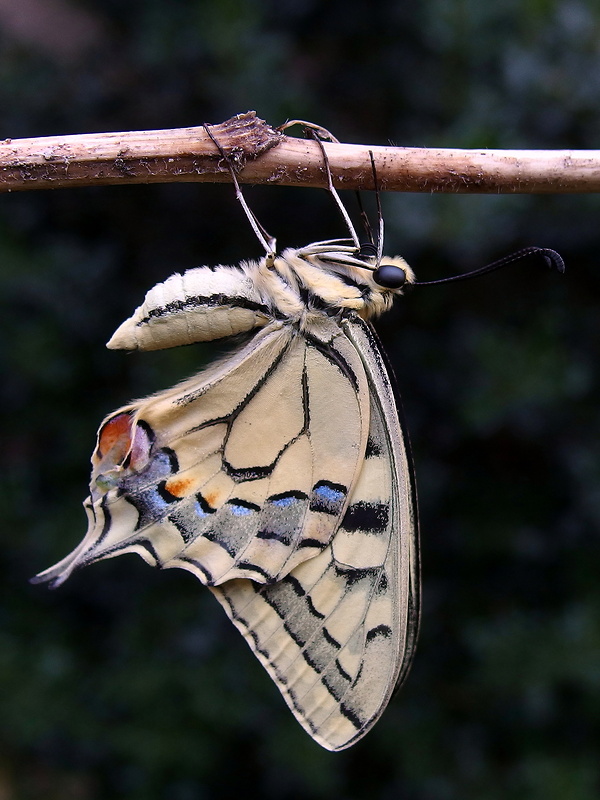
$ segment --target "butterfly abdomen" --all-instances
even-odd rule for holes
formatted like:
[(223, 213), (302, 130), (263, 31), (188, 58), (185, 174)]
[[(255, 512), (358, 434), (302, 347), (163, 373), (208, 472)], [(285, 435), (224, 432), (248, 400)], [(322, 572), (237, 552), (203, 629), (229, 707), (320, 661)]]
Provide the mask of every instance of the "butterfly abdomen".
[(112, 349), (153, 350), (219, 339), (245, 332), (265, 325), (274, 317), (273, 305), (264, 301), (250, 276), (257, 267), (255, 261), (238, 267), (224, 266), (195, 268), (181, 274), (176, 273), (164, 282), (156, 285), (147, 294), (142, 305), (117, 330), (106, 346)]

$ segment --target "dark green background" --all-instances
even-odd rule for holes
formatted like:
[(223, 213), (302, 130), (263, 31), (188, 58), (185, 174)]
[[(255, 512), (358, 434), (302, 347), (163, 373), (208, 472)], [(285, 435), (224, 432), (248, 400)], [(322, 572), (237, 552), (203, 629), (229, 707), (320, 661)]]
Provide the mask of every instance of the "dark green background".
[[(197, 370), (212, 353), (209, 346), (139, 356), (105, 351), (104, 343), (152, 285), (177, 270), (205, 263), (233, 263), (261, 252), (229, 187), (205, 184), (93, 188), (4, 195), (0, 198), (2, 472), (0, 650), (0, 795), (4, 800), (125, 798), (183, 800), (238, 797), (436, 800), (590, 800), (600, 795), (600, 502), (598, 262), (600, 201), (594, 196), (487, 196), (389, 195), (384, 198), (388, 252), (404, 254), (423, 280), (468, 270), (529, 244), (557, 248), (568, 262), (565, 278), (526, 266), (466, 284), (413, 291), (378, 327), (400, 383), (415, 455), (422, 521), (425, 616), (412, 676), (374, 730), (350, 751), (331, 755), (314, 744), (295, 723), (273, 685), (208, 592), (184, 571), (154, 572), (134, 555), (105, 562), (79, 573), (54, 593), (26, 581), (67, 553), (82, 537), (90, 455), (100, 418), (129, 398), (160, 389)], [(195, 125), (252, 109), (274, 125), (296, 116), (323, 124), (346, 142), (479, 148), (598, 148), (600, 125), (600, 5), (590, 0), (424, 0), (420, 3), (347, 0), (189, 0), (28, 1), (21, 6), (22, 27), (0, 6), (0, 137), (20, 137)], [(322, 190), (257, 187), (246, 196), (268, 230), (285, 246), (344, 235), (336, 208)]]

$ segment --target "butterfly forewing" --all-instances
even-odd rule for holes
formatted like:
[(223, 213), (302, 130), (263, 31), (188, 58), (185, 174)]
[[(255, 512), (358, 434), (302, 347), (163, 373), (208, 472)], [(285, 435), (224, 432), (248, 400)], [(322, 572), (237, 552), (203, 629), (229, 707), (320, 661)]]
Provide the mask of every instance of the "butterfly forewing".
[[(412, 481), (408, 456), (401, 435), (390, 383), (368, 327), (359, 320), (345, 325), (348, 338), (360, 351), (370, 383), (370, 423), (368, 440), (360, 474), (349, 498), (344, 517), (330, 545), (318, 555), (294, 568), (290, 574), (274, 585), (261, 586), (237, 579), (212, 590), (271, 676), (302, 726), (323, 746), (330, 750), (342, 750), (360, 739), (378, 719), (400, 679), (408, 669), (416, 636), (419, 604)], [(397, 536), (401, 525), (409, 533), (404, 539)]]

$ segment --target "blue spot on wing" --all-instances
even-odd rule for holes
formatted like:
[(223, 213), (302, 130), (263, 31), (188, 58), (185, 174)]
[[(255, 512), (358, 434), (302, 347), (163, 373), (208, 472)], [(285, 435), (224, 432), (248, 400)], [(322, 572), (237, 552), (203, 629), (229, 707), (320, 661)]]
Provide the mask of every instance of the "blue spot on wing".
[(244, 506), (234, 504), (230, 504), (230, 508), (233, 514), (237, 516), (246, 516), (252, 514), (252, 510)]
[(227, 504), (232, 514), (236, 516), (247, 516), (253, 513), (260, 511), (260, 507), (253, 503), (235, 498), (232, 498)]
[(308, 499), (306, 493), (296, 490), (290, 490), (290, 491), (270, 496), (267, 500), (267, 502), (280, 508), (288, 508), (301, 501), (305, 501)]
[(326, 501), (333, 503), (337, 502), (344, 497), (344, 493), (342, 491), (334, 489), (329, 486), (323, 486), (319, 486), (314, 490), (315, 494)]
[(137, 509), (139, 515), (135, 530), (141, 529), (164, 518), (168, 513), (168, 511), (171, 506), (170, 502), (164, 498), (156, 487), (150, 487), (128, 498), (130, 503)]
[(202, 518), (208, 516), (209, 512), (206, 511), (198, 501), (196, 501), (194, 505), (194, 508), (197, 515), (198, 516)]
[(280, 507), (288, 507), (299, 501), (295, 498), (291, 497), (287, 496), (289, 497), (284, 497), (271, 501), (273, 505)]
[(340, 514), (343, 507), (347, 492), (347, 487), (327, 481), (318, 481), (313, 488), (310, 506), (310, 510), (335, 515)]
[(214, 513), (216, 509), (210, 506), (206, 500), (200, 492), (196, 496), (196, 501), (194, 505), (194, 509), (197, 515), (202, 518)]

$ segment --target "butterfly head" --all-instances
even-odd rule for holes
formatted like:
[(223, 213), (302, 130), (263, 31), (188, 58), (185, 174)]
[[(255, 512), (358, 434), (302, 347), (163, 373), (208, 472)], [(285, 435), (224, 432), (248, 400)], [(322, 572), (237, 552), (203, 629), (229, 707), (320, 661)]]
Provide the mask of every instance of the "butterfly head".
[(369, 243), (358, 246), (351, 240), (330, 240), (311, 244), (301, 249), (284, 251), (283, 259), (292, 266), (306, 288), (328, 305), (342, 309), (351, 308), (365, 319), (375, 316), (390, 308), (396, 295), (402, 294), (403, 286), (416, 280), (414, 274), (402, 257), (378, 257), (375, 246)]

